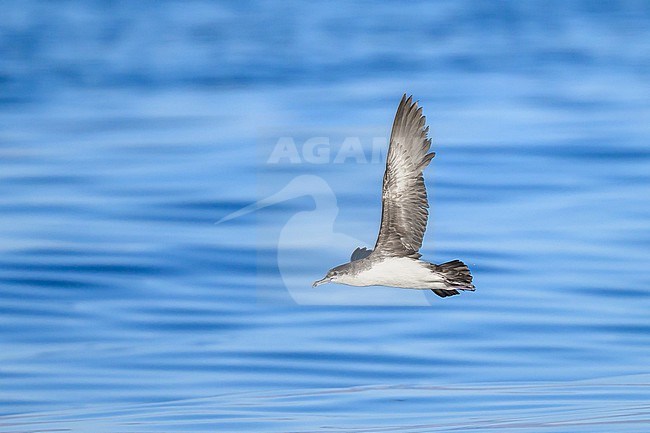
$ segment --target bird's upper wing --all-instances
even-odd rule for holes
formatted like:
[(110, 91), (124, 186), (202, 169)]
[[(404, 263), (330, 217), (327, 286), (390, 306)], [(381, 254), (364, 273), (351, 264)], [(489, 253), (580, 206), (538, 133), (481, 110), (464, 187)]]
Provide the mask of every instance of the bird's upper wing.
[(420, 258), (418, 251), (422, 244), (428, 217), (428, 205), (426, 189), (422, 173), (424, 169), (435, 155), (434, 151), (428, 154), (432, 140), (427, 138), (428, 128), (421, 109), (416, 102), (412, 102), (412, 98), (404, 95), (398, 107), (392, 129), (382, 190), (382, 215), (380, 231), (374, 250), (376, 254), (388, 256), (407, 256)]

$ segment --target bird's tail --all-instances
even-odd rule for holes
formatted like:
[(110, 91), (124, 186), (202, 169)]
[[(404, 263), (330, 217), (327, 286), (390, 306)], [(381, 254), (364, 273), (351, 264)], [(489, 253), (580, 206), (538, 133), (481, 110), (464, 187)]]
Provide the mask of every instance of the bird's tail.
[[(455, 291), (455, 289), (474, 291), (475, 287), (472, 283), (472, 276), (468, 267), (460, 260), (454, 260), (438, 265), (433, 265), (434, 270), (442, 275), (446, 283), (449, 288), (448, 291)], [(451, 293), (449, 295), (459, 293)]]

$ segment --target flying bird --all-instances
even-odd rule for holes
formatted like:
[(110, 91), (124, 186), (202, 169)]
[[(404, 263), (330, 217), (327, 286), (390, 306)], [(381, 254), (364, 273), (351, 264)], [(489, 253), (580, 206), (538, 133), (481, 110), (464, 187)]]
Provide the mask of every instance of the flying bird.
[(422, 245), (428, 217), (428, 203), (423, 171), (434, 157), (436, 152), (429, 152), (432, 140), (427, 137), (429, 129), (421, 107), (405, 94), (399, 104), (392, 128), (382, 191), (382, 218), (378, 237), (373, 250), (359, 247), (355, 249), (349, 262), (330, 269), (323, 279), (314, 282), (313, 287), (332, 282), (354, 286), (387, 286), (411, 289), (431, 290), (440, 297), (456, 295), (461, 291), (475, 291), (470, 270), (461, 260), (455, 260), (438, 265), (421, 260), (419, 250)]

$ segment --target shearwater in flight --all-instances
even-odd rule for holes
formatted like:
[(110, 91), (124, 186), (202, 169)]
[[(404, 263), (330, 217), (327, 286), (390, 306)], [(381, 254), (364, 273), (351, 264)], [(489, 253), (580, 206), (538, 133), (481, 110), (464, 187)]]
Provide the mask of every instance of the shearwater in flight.
[(352, 253), (350, 262), (330, 269), (324, 278), (313, 283), (313, 287), (330, 282), (356, 286), (389, 286), (401, 288), (431, 290), (441, 298), (458, 294), (460, 290), (475, 291), (470, 270), (461, 260), (455, 260), (438, 265), (420, 260), (419, 250), (422, 244), (428, 217), (428, 203), (423, 172), (435, 155), (435, 152), (429, 152), (432, 140), (426, 137), (429, 129), (421, 107), (405, 94), (399, 104), (392, 128), (382, 192), (382, 214), (380, 230), (374, 249), (358, 248)]

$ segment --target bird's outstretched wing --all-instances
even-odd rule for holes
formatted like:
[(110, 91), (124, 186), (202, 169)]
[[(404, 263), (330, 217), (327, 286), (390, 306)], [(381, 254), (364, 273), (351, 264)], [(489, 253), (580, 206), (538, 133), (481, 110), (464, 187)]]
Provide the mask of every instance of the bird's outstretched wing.
[(428, 205), (426, 189), (422, 173), (424, 169), (435, 155), (434, 151), (428, 154), (432, 140), (427, 138), (428, 128), (421, 109), (416, 102), (412, 102), (412, 98), (404, 95), (398, 107), (392, 129), (382, 190), (382, 215), (380, 231), (374, 250), (375, 254), (387, 256), (406, 256), (418, 258), (428, 218)]

